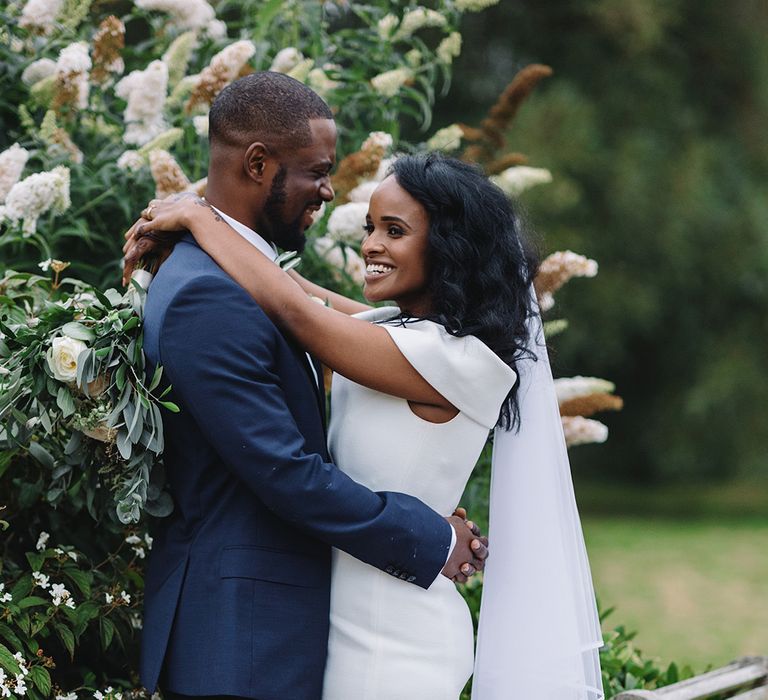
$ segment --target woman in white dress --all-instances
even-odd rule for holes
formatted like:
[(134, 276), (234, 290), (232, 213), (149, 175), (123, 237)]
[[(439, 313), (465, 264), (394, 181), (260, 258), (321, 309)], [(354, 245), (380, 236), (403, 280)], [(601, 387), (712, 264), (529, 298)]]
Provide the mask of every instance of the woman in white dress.
[[(534, 358), (531, 320), (538, 317), (530, 287), (536, 263), (520, 236), (518, 221), (507, 197), (473, 166), (435, 154), (400, 157), (371, 197), (361, 250), (366, 266), (364, 295), (370, 302), (392, 301), (395, 307), (371, 308), (313, 285), (296, 274), (282, 271), (236, 233), (201, 200), (186, 198), (152, 202), (152, 221), (140, 233), (188, 229), (214, 260), (249, 292), (271, 319), (334, 372), (328, 447), (337, 467), (373, 490), (401, 491), (415, 496), (445, 516), (453, 513), (490, 432), (496, 427), (513, 430), (527, 418), (519, 412), (517, 362)], [(324, 687), (324, 700), (456, 700), (473, 670), (473, 628), (468, 608), (452, 582), (441, 576), (426, 591), (334, 550), (329, 648)], [(534, 695), (521, 693), (494, 678), (495, 697), (531, 700)], [(600, 695), (551, 693), (540, 697), (592, 699)], [(307, 293), (329, 301), (330, 307), (313, 302)]]

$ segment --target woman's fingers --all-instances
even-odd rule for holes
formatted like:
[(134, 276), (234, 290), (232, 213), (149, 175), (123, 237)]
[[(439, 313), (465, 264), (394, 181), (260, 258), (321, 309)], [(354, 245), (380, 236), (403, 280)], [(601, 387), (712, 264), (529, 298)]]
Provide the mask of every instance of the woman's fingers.
[(139, 261), (145, 255), (150, 252), (155, 242), (148, 238), (141, 238), (134, 242), (126, 253), (124, 258), (123, 273), (122, 281), (124, 285), (128, 285), (130, 281), (131, 275)]

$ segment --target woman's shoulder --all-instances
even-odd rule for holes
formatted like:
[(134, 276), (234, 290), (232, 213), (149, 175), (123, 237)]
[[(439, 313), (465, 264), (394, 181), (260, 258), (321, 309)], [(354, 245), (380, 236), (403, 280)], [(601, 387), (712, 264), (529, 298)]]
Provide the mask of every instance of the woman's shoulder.
[(505, 363), (481, 340), (472, 335), (456, 336), (449, 333), (442, 325), (431, 320), (404, 318), (396, 307), (387, 307), (364, 312), (366, 319), (377, 323), (387, 330), (400, 351), (421, 376), (462, 412), (490, 429), (495, 425), (502, 404), (516, 380), (516, 372)]

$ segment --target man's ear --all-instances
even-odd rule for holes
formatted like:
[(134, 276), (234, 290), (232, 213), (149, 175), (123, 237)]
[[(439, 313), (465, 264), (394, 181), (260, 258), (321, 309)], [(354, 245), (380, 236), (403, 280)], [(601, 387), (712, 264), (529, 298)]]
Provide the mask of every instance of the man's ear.
[(269, 150), (265, 144), (261, 142), (254, 142), (249, 145), (245, 153), (244, 158), (243, 165), (245, 172), (249, 178), (258, 183), (262, 182), (268, 169), (268, 162), (271, 156)]

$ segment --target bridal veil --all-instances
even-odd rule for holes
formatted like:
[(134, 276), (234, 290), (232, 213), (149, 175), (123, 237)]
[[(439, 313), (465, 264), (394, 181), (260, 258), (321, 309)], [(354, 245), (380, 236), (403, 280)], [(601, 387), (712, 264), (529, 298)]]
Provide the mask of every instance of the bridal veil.
[(539, 313), (529, 319), (531, 358), (516, 362), (521, 384), (519, 390), (520, 424), (519, 432), (495, 429), (492, 465), (489, 532), (492, 550), (485, 570), (472, 695), (473, 700), (602, 700), (603, 695), (599, 657), (602, 640), (591, 576), (572, 484), (569, 462)]

